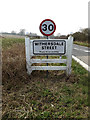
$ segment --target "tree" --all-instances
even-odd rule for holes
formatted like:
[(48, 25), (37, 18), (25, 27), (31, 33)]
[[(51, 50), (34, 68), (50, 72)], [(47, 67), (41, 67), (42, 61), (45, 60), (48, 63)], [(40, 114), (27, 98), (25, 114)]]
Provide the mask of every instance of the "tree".
[(71, 36), (73, 36), (75, 41), (88, 42), (88, 28), (84, 28), (86, 29), (81, 29), (80, 32), (76, 32)]
[(19, 35), (25, 35), (25, 29), (20, 29)]
[(81, 33), (86, 34), (84, 35), (88, 35), (88, 28), (84, 28), (86, 29), (80, 29)]
[(13, 35), (16, 35), (16, 32), (14, 30), (10, 33)]

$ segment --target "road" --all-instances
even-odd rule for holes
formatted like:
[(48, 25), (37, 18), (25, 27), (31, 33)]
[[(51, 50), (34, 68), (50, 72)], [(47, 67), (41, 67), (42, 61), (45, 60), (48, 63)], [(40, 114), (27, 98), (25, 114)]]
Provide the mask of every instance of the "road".
[(82, 61), (89, 66), (90, 66), (90, 61), (89, 63), (90, 55), (90, 48), (78, 45), (74, 44), (73, 47), (73, 55)]

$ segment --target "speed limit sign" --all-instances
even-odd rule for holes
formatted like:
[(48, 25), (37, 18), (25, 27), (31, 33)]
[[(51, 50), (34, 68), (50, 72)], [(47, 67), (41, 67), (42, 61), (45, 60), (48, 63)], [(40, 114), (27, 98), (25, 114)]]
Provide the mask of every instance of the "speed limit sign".
[(55, 31), (56, 30), (56, 26), (54, 22), (50, 19), (46, 19), (42, 21), (40, 25), (40, 31), (43, 35), (48, 36), (52, 35)]

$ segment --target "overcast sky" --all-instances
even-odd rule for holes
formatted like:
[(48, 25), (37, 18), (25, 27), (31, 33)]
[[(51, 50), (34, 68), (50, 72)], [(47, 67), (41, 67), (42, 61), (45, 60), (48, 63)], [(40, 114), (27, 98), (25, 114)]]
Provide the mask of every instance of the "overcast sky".
[(88, 4), (89, 0), (0, 0), (0, 32), (10, 32), (13, 30), (17, 32), (19, 32), (20, 29), (25, 29), (27, 33), (28, 32), (37, 33), (38, 35), (42, 35), (41, 34), (39, 30), (39, 26), (42, 20), (47, 19), (51, 19), (55, 22), (56, 26), (55, 36), (57, 33), (66, 34), (70, 34), (68, 33), (79, 31), (80, 28), (87, 28), (88, 26)]

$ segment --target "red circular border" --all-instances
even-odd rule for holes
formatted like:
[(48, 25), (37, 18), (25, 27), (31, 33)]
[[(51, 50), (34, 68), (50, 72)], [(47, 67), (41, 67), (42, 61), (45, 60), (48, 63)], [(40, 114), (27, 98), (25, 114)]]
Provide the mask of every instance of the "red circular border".
[[(53, 20), (49, 19), (46, 19), (42, 21), (39, 28), (41, 33), (46, 36), (50, 36), (51, 35), (55, 32), (56, 28), (56, 26)], [(53, 32), (49, 34), (45, 34), (42, 30), (41, 27), (44, 21), (45, 22), (46, 21), (51, 21), (54, 25), (54, 31)]]

